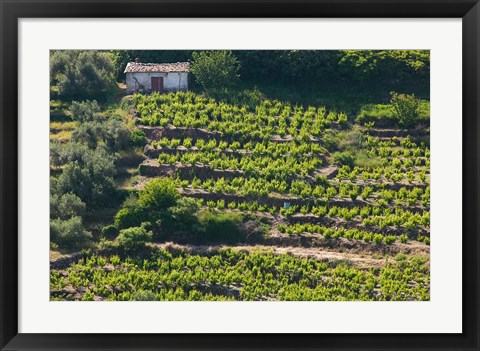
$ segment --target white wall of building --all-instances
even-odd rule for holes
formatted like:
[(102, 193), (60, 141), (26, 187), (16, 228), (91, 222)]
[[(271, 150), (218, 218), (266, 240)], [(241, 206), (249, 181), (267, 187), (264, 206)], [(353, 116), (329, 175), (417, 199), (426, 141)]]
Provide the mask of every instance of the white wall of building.
[(137, 72), (133, 73), (126, 73), (127, 94), (132, 94), (135, 92), (151, 92), (151, 77), (163, 77), (164, 85), (164, 91), (168, 92), (171, 91), (184, 91), (188, 90), (188, 73), (186, 72), (155, 73), (143, 72)]

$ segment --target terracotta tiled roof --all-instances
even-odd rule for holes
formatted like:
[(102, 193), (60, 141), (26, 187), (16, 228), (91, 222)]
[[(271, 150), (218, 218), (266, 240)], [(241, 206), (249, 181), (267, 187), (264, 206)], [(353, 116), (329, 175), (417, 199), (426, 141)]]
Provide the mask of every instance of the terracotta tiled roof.
[(189, 72), (189, 62), (165, 63), (145, 63), (129, 62), (126, 67), (124, 73), (131, 72), (136, 72), (155, 73), (160, 72), (164, 73), (175, 72)]

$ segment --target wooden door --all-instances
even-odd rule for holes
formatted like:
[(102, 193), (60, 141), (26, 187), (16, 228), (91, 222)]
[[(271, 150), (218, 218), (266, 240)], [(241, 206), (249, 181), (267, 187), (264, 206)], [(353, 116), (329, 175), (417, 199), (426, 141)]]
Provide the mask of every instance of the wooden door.
[(163, 91), (163, 77), (151, 77), (151, 88), (152, 92), (155, 91), (162, 93)]

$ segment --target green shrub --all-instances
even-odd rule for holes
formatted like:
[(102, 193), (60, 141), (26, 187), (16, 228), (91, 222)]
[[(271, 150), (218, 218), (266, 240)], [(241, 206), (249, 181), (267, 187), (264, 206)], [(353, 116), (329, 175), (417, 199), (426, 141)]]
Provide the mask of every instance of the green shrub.
[(363, 200), (367, 200), (369, 196), (373, 193), (373, 188), (369, 186), (365, 186), (362, 191), (361, 194), (361, 196)]
[(243, 215), (240, 213), (227, 212), (221, 213), (206, 210), (199, 213), (199, 219), (201, 231), (201, 241), (208, 242), (234, 243), (242, 240), (243, 236), (239, 225), (243, 219)]
[(349, 192), (349, 196), (353, 202), (354, 201), (355, 201), (359, 194), (359, 188), (358, 186), (354, 186)]
[(114, 224), (117, 229), (123, 229), (131, 227), (135, 227), (140, 225), (143, 222), (149, 221), (151, 219), (147, 211), (143, 208), (139, 206), (128, 206), (130, 207), (125, 207), (119, 210), (116, 215), (114, 219)]
[(347, 165), (353, 168), (355, 159), (352, 153), (348, 151), (343, 151), (345, 152), (337, 152), (333, 154), (333, 159), (336, 164), (341, 165)]
[(226, 92), (237, 84), (239, 77), (239, 70), (240, 66), (236, 57), (233, 55), (231, 51), (221, 50), (214, 50), (210, 51), (204, 51), (194, 52), (192, 55), (193, 61), (190, 70), (196, 80), (205, 90), (205, 91), (214, 96), (224, 96)]
[(104, 145), (110, 152), (117, 152), (126, 149), (131, 142), (131, 132), (123, 121), (113, 118), (107, 118), (109, 119), (98, 121), (89, 121), (81, 123), (73, 132), (72, 139), (74, 142), (87, 144), (92, 149), (96, 148), (100, 144)]
[(393, 108), (394, 117), (402, 127), (408, 128), (413, 127), (418, 120), (420, 115), (420, 106), (419, 99), (416, 98), (415, 95), (400, 94), (393, 92), (391, 94), (391, 104)]
[(147, 183), (144, 188), (140, 193), (139, 198), (139, 204), (146, 209), (159, 210), (165, 209), (174, 205), (175, 205), (176, 201), (179, 196), (179, 192), (176, 188), (174, 181), (168, 178), (156, 178)]
[(165, 225), (173, 230), (193, 230), (198, 223), (197, 213), (201, 205), (193, 198), (184, 197), (180, 197), (174, 206), (170, 207), (168, 211), (170, 216), (169, 220), (165, 220)]
[(387, 235), (384, 240), (387, 245), (391, 245), (392, 244), (396, 241), (396, 237), (391, 235)]
[(373, 156), (370, 154), (365, 150), (356, 150), (353, 154), (354, 162), (354, 166), (365, 168), (372, 168), (381, 167), (382, 165), (381, 158), (377, 156)]
[(138, 227), (133, 227), (121, 230), (118, 236), (115, 241), (117, 243), (118, 247), (122, 249), (126, 252), (134, 252), (142, 249), (146, 247), (146, 243), (151, 240), (153, 235), (151, 231), (147, 231), (145, 223)]
[(82, 297), (82, 301), (94, 301), (94, 293), (89, 291), (86, 291)]
[(82, 123), (94, 121), (103, 121), (105, 118), (101, 111), (100, 106), (96, 100), (91, 101), (87, 100), (85, 101), (72, 101), (70, 108), (71, 116), (72, 120), (81, 122)]
[(135, 129), (131, 134), (131, 145), (137, 147), (141, 147), (145, 146), (146, 142), (146, 137), (145, 133), (141, 130), (139, 129)]
[[(71, 152), (64, 156), (68, 162), (64, 167), (62, 172), (56, 179), (51, 177), (51, 192), (54, 194), (62, 194), (71, 193), (76, 195), (88, 206), (93, 204), (98, 205), (107, 199), (113, 193), (113, 177), (116, 172), (115, 163), (115, 156), (111, 154), (103, 147), (99, 146), (96, 150), (92, 150), (79, 147), (80, 152), (76, 153), (68, 148)], [(73, 143), (72, 147), (79, 144)]]
[(113, 56), (107, 52), (96, 50), (57, 50), (51, 51), (50, 58), (51, 92), (54, 98), (58, 94), (58, 98), (64, 101), (76, 99), (95, 99), (104, 101), (111, 97), (118, 89), (115, 79), (115, 70), (113, 62)]
[(112, 239), (116, 237), (118, 233), (118, 228), (114, 225), (107, 225), (101, 229), (101, 236), (108, 239)]
[(85, 213), (86, 207), (85, 203), (83, 203), (79, 197), (72, 193), (67, 193), (60, 196), (55, 194), (50, 197), (50, 218), (55, 219), (59, 218), (64, 220), (73, 217), (77, 216), (81, 216)]
[(379, 234), (375, 234), (373, 237), (373, 242), (376, 244), (382, 243), (384, 238), (383, 239), (383, 235)]
[[(420, 120), (424, 121), (430, 119), (430, 102), (426, 100), (420, 100), (411, 95), (400, 94), (392, 93), (392, 100), (390, 104), (370, 104), (362, 106), (359, 113), (356, 118), (356, 123), (363, 124), (368, 128), (374, 126), (369, 123), (379, 121), (386, 121), (387, 124), (398, 124), (404, 127), (410, 127), (418, 121)], [(396, 109), (398, 106), (398, 112)]]
[(91, 232), (86, 231), (83, 225), (81, 217), (76, 216), (66, 220), (56, 219), (50, 221), (50, 240), (58, 245), (63, 248), (77, 248), (92, 238)]

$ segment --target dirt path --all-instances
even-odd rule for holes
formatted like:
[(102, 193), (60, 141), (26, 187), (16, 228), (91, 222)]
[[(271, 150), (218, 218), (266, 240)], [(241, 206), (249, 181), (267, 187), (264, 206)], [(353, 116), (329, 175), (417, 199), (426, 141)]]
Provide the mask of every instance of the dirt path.
[(168, 243), (156, 244), (157, 247), (168, 250), (182, 250), (194, 254), (213, 254), (222, 249), (230, 248), (234, 250), (245, 252), (251, 252), (256, 250), (260, 250), (272, 252), (276, 254), (287, 254), (301, 258), (310, 258), (322, 261), (346, 261), (354, 264), (357, 268), (364, 269), (368, 269), (372, 267), (376, 267), (378, 268), (384, 266), (389, 260), (393, 260), (393, 257), (383, 258), (376, 258), (372, 256), (348, 253), (343, 253), (316, 248), (288, 247), (279, 247), (259, 245), (240, 245), (236, 246), (218, 245), (207, 246), (205, 245), (182, 245), (169, 242)]

